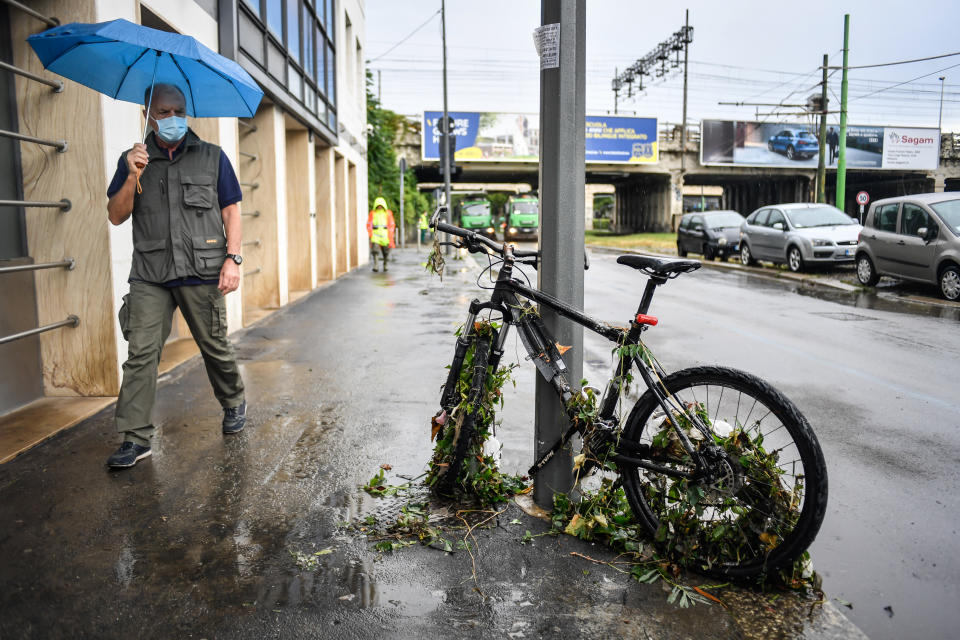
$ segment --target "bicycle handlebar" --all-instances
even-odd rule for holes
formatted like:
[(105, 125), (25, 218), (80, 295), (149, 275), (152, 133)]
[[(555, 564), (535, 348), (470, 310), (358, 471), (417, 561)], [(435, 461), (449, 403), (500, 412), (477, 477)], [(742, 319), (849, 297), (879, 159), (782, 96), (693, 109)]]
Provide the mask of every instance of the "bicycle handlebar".
[[(478, 244), (485, 245), (502, 256), (509, 246), (505, 243), (497, 242), (477, 232), (464, 229), (440, 220), (441, 214), (446, 212), (447, 207), (441, 206), (436, 209), (430, 221), (430, 226), (436, 230), (463, 238), (467, 241), (467, 249), (472, 252), (480, 252)], [(516, 258), (539, 258), (539, 251), (519, 249), (510, 245), (512, 249), (512, 255)]]

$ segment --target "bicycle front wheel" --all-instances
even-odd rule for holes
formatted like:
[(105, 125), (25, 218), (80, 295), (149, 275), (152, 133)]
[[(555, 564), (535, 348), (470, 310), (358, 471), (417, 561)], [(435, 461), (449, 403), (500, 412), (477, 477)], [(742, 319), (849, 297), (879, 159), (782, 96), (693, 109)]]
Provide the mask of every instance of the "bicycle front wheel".
[[(827, 472), (821, 449), (811, 428), (796, 406), (769, 384), (750, 374), (725, 367), (696, 367), (674, 373), (662, 381), (668, 393), (686, 410), (695, 413), (713, 432), (712, 441), (691, 425), (687, 415), (667, 417), (649, 389), (637, 402), (624, 425), (623, 438), (641, 453), (635, 455), (659, 467), (690, 474), (694, 477), (680, 477), (625, 464), (619, 464), (627, 497), (636, 517), (650, 530), (661, 550), (691, 569), (735, 578), (753, 576), (783, 567), (798, 559), (815, 538), (824, 517), (827, 500)], [(707, 473), (694, 473), (695, 467), (676, 434), (672, 418), (701, 454), (709, 450)]]
[(474, 334), (471, 338), (472, 344), (468, 350), (464, 364), (470, 364), (455, 382), (455, 389), (460, 387), (460, 382), (466, 373), (469, 384), (465, 402), (460, 405), (461, 409), (451, 417), (453, 428), (448, 436), (450, 440), (447, 450), (447, 466), (439, 480), (437, 488), (440, 493), (449, 494), (456, 490), (461, 483), (461, 477), (465, 461), (468, 456), (477, 434), (476, 423), (485, 409), (483, 402), (491, 349), (492, 336), (487, 334), (480, 335)]

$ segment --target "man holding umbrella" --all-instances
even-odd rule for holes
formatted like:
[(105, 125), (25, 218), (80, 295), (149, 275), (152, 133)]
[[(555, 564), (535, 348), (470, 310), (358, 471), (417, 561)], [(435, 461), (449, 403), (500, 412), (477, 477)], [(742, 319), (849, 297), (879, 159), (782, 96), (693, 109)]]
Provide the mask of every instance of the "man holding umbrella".
[(122, 155), (108, 191), (108, 214), (111, 224), (119, 225), (132, 215), (134, 254), (129, 280), (130, 288), (120, 312), (121, 329), (129, 343), (128, 359), (123, 366), (123, 379), (116, 410), (117, 429), (125, 435), (123, 444), (107, 461), (111, 468), (127, 468), (151, 454), (151, 440), (155, 431), (152, 416), (156, 395), (157, 368), (163, 345), (169, 335), (174, 310), (179, 307), (201, 352), (213, 390), (224, 411), (222, 433), (237, 434), (245, 425), (244, 389), (232, 347), (227, 339), (225, 295), (237, 289), (240, 281), (241, 243), (240, 185), (228, 158), (218, 146), (200, 140), (186, 125), (184, 92), (170, 84), (157, 84), (146, 91), (144, 113), (151, 131), (144, 144), (138, 143)]

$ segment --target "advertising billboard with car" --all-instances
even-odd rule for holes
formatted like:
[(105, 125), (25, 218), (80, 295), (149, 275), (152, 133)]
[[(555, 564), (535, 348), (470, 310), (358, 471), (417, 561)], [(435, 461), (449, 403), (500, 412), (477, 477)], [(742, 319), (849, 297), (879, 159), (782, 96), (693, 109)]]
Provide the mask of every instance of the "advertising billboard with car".
[[(701, 124), (701, 164), (796, 168), (817, 168), (820, 148), (818, 124), (716, 120), (704, 120)], [(926, 170), (938, 167), (939, 135), (938, 129), (848, 125), (846, 163), (848, 169), (895, 169)], [(827, 167), (836, 168), (839, 154), (839, 125), (828, 125), (824, 150)]]
[[(534, 114), (483, 112), (452, 112), (448, 115), (453, 119), (453, 133), (456, 137), (455, 160), (471, 162), (539, 162), (539, 116)], [(658, 159), (657, 118), (587, 115), (585, 121), (585, 161), (592, 163), (656, 163)], [(423, 116), (422, 159), (426, 161), (439, 160), (440, 123), (442, 111), (426, 111)]]

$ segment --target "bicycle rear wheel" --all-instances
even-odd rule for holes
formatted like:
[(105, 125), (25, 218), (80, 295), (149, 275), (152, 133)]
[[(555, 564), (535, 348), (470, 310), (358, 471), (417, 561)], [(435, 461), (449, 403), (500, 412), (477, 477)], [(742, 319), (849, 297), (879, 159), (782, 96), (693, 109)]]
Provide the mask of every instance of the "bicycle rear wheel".
[[(811, 428), (796, 406), (773, 387), (751, 374), (723, 367), (697, 367), (670, 374), (662, 383), (676, 401), (696, 413), (714, 432), (713, 443), (692, 426), (684, 415), (675, 418), (700, 452), (710, 443), (720, 446), (710, 463), (713, 477), (679, 478), (624, 463), (619, 465), (627, 497), (636, 517), (651, 531), (660, 549), (691, 569), (735, 578), (748, 577), (783, 567), (799, 558), (815, 538), (824, 517), (827, 501), (827, 472), (821, 449)], [(623, 439), (640, 444), (641, 458), (676, 471), (693, 471), (694, 467), (652, 392), (648, 390), (636, 403), (624, 426)]]
[(468, 375), (469, 384), (465, 403), (460, 405), (461, 409), (449, 417), (451, 430), (444, 436), (446, 447), (440, 447), (440, 453), (447, 458), (445, 470), (437, 477), (436, 490), (443, 494), (453, 493), (460, 484), (465, 461), (477, 434), (476, 423), (482, 412), (486, 410), (483, 404), (484, 393), (488, 372), (492, 338), (490, 334), (473, 334), (470, 339), (471, 343), (463, 363), (470, 366), (464, 370), (454, 379), (447, 382), (453, 385), (455, 397), (459, 395), (464, 372)]

